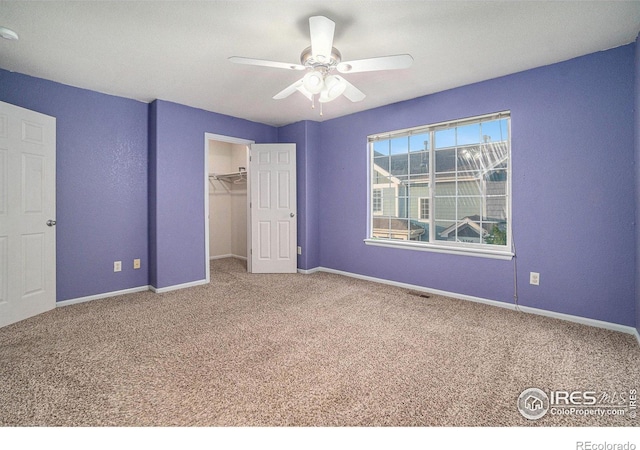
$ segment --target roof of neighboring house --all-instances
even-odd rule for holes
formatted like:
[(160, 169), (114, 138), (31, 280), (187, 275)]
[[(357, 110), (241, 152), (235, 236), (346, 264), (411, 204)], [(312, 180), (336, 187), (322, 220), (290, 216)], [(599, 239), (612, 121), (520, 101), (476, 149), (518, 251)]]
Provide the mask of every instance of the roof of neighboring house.
[[(503, 165), (507, 159), (508, 153), (508, 147), (506, 141), (496, 141), (487, 143), (462, 145), (451, 149), (458, 148), (458, 156), (452, 152), (440, 151), (449, 149), (441, 149), (436, 151), (436, 167), (438, 172), (454, 172), (463, 159), (468, 170), (475, 171), (483, 175)], [(383, 154), (376, 151), (374, 155), (374, 168), (386, 176), (404, 176), (409, 175), (409, 161), (406, 153), (396, 154), (391, 155), (386, 159)], [(429, 177), (427, 166), (424, 172), (411, 174), (412, 178)], [(410, 158), (419, 157), (422, 152), (409, 153)], [(414, 166), (412, 161), (412, 171)]]
[(373, 219), (373, 228), (382, 229), (388, 229), (402, 231), (407, 231), (409, 224), (412, 231), (417, 231), (422, 229), (423, 233), (425, 228), (406, 219), (401, 219), (393, 217), (383, 216), (375, 216)]
[(500, 223), (504, 223), (504, 220), (491, 218), (481, 218), (478, 214), (466, 217), (446, 228), (439, 233), (441, 237), (449, 237), (457, 229), (459, 230), (465, 227), (471, 227), (479, 236), (488, 234), (490, 232), (486, 228), (481, 230), (479, 223), (481, 219), (484, 226), (487, 227)]

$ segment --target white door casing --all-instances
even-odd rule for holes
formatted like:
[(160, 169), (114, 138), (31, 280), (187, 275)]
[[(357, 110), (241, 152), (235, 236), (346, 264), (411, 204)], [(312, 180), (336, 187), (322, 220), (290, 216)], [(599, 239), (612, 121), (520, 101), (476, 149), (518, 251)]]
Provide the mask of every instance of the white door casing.
[(55, 213), (56, 122), (55, 118), (6, 103), (0, 102), (0, 328), (54, 308), (56, 300)]
[(252, 273), (295, 273), (297, 269), (297, 230), (296, 197), (296, 144), (252, 144), (250, 150), (249, 175), (250, 202), (251, 246), (250, 256)]

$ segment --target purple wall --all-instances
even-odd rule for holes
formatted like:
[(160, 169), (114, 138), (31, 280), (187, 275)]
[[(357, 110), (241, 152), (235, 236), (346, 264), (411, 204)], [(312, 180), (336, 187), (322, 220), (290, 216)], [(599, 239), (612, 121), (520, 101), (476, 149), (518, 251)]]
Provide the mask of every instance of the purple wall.
[(149, 166), (149, 234), (150, 238), (149, 251), (154, 264), (150, 266), (150, 285), (160, 288), (203, 280), (205, 275), (204, 180), (204, 142), (206, 132), (252, 140), (259, 143), (271, 143), (277, 141), (277, 129), (270, 126), (164, 101), (156, 100), (149, 107), (149, 135), (151, 162)]
[[(7, 71), (0, 69), (0, 100), (9, 103), (56, 117), (57, 121), (57, 173), (56, 177), (57, 217), (56, 235), (57, 255), (57, 301), (148, 285), (147, 194), (147, 105), (140, 102), (72, 87)], [(117, 260), (122, 260), (122, 272), (113, 273), (113, 263)], [(133, 270), (133, 258), (141, 258), (142, 270)]]
[[(320, 266), (505, 302), (513, 302), (513, 262), (473, 257), (367, 246), (363, 243), (367, 226), (367, 135), (376, 133), (510, 109), (512, 115), (513, 233), (516, 245), (520, 304), (532, 307), (627, 325), (635, 326), (635, 232), (634, 109), (634, 44), (560, 63), (328, 121), (321, 124), (322, 144), (319, 166), (322, 194), (318, 204), (319, 214)], [(541, 273), (541, 286), (529, 286), (529, 271)]]
[(296, 143), (297, 181), (297, 209), (298, 245), (302, 247), (302, 255), (298, 255), (297, 268), (302, 269), (311, 269), (319, 266), (318, 229), (318, 166), (320, 142), (320, 126), (319, 122), (304, 121), (288, 125), (278, 129), (278, 143)]

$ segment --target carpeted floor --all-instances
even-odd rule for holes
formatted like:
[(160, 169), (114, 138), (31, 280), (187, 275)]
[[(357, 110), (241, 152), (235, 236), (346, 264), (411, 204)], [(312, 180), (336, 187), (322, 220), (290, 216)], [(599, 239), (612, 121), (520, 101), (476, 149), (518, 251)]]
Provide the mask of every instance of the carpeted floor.
[(590, 390), (627, 395), (630, 389), (640, 389), (640, 348), (634, 336), (439, 296), (421, 297), (404, 289), (323, 273), (308, 275), (247, 275), (243, 261), (231, 259), (212, 261), (211, 284), (162, 294), (138, 293), (64, 307), (0, 329), (0, 426), (538, 426), (638, 426), (640, 419), (623, 416), (561, 416), (549, 414), (536, 421), (524, 419), (515, 405), (522, 390), (532, 387), (548, 390)]

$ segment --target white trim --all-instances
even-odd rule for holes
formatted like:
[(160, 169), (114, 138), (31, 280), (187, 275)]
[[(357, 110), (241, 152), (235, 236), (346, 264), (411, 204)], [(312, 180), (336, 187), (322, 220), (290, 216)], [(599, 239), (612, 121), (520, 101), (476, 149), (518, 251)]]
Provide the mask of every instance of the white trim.
[(233, 254), (226, 254), (224, 255), (220, 255), (212, 256), (208, 259), (213, 260), (215, 260), (229, 258), (233, 258), (247, 261), (247, 257)]
[(364, 243), (367, 245), (396, 248), (400, 248), (412, 250), (425, 251), (440, 253), (461, 255), (506, 260), (511, 260), (515, 254), (513, 252), (466, 247), (458, 247), (451, 245), (444, 246), (431, 243), (381, 239), (364, 239)]
[(210, 263), (209, 259), (210, 247), (210, 235), (209, 231), (210, 225), (210, 209), (209, 207), (211, 191), (209, 185), (210, 181), (209, 176), (209, 153), (210, 141), (209, 134), (205, 132), (204, 147), (204, 170), (205, 174), (204, 189), (204, 211), (205, 251), (205, 278), (207, 282), (210, 281)]
[(149, 286), (149, 290), (155, 293), (163, 293), (172, 291), (186, 288), (193, 287), (209, 283), (208, 279), (201, 280), (170, 286), (161, 288), (157, 288), (153, 286)]
[(637, 329), (633, 327), (562, 313), (524, 306), (493, 300), (446, 291), (428, 288), (421, 286), (378, 278), (319, 266), (316, 268), (305, 271), (298, 270), (302, 273), (326, 272), (364, 280), (427, 293), (449, 297), (457, 299), (470, 301), (517, 311), (549, 317), (581, 324), (634, 335), (638, 340), (640, 346), (640, 336)]
[(315, 267), (317, 268), (307, 269), (309, 270), (297, 268), (297, 272), (299, 273), (307, 275), (315, 273), (321, 271), (323, 271), (321, 267)]
[(205, 133), (205, 137), (207, 141), (210, 140), (218, 141), (227, 143), (236, 144), (242, 144), (247, 145), (255, 143), (255, 141), (242, 138), (216, 134), (210, 133)]
[(139, 287), (99, 294), (56, 302), (56, 307), (61, 307), (95, 300), (117, 296), (127, 294), (142, 292), (150, 290), (150, 286), (147, 285)]

